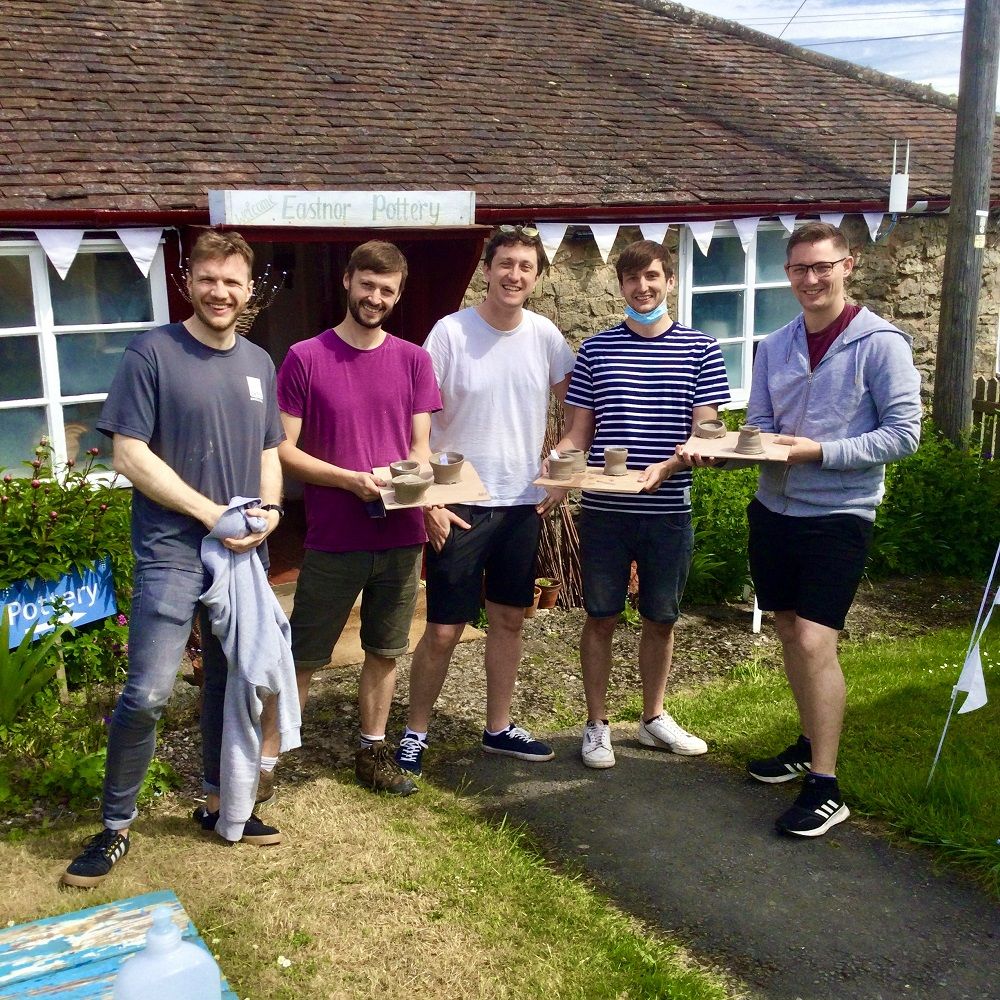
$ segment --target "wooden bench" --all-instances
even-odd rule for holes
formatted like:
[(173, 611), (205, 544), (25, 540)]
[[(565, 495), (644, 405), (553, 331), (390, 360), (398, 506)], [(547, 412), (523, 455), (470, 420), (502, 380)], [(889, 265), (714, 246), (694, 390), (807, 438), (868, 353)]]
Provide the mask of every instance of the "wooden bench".
[[(144, 947), (146, 935), (151, 925), (153, 907), (170, 907), (172, 918), (186, 938), (211, 952), (199, 935), (173, 891), (165, 890), (15, 926), (0, 929), (0, 1000), (43, 998), (53, 1000), (111, 1000), (115, 976), (123, 960)], [(239, 1000), (223, 978), (222, 997), (226, 1000)]]

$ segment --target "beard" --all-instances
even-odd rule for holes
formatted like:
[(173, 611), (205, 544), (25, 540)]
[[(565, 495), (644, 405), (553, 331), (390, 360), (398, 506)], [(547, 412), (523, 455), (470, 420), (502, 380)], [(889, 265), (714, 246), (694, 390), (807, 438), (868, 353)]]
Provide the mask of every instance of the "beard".
[(353, 319), (361, 326), (367, 329), (378, 329), (392, 313), (393, 307), (390, 306), (384, 309), (377, 317), (373, 318), (362, 311), (361, 304), (362, 298), (355, 299), (349, 298), (348, 305), (348, 309)]
[(192, 299), (192, 308), (197, 318), (208, 328), (218, 332), (222, 332), (232, 327), (240, 315), (245, 311), (246, 305), (236, 307), (227, 318), (219, 317), (204, 307), (198, 299)]

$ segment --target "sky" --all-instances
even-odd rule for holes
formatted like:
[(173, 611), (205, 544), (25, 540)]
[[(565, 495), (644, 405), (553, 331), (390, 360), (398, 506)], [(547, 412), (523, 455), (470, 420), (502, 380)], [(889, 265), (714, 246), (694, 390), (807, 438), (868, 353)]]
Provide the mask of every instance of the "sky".
[(812, 50), (876, 69), (917, 83), (928, 84), (945, 94), (957, 95), (958, 89), (964, 7), (962, 0), (889, 0), (879, 3), (848, 0), (678, 0), (687, 7), (731, 20)]

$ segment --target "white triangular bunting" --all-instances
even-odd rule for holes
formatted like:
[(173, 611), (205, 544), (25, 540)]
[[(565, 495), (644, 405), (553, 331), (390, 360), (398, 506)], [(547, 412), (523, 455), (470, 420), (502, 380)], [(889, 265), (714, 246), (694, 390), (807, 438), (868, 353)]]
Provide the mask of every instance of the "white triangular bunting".
[(875, 212), (877, 213), (863, 213), (863, 217), (868, 227), (871, 238), (873, 242), (877, 240), (879, 230), (883, 221), (885, 213)]
[(962, 706), (958, 710), (958, 714), (964, 714), (975, 710), (984, 706), (988, 701), (978, 641), (969, 652), (959, 679), (955, 686), (955, 690), (961, 692), (968, 692), (968, 696)]
[(76, 256), (84, 235), (84, 230), (52, 229), (40, 229), (35, 231), (36, 237), (43, 248), (50, 262), (61, 278), (64, 280)]
[(702, 221), (686, 223), (691, 232), (694, 239), (703, 255), (707, 256), (708, 252), (714, 233), (716, 222), (712, 221), (706, 222)]
[(760, 222), (760, 217), (734, 219), (733, 223), (736, 229), (743, 248), (744, 252), (748, 252), (750, 244), (756, 232)]
[(794, 233), (796, 215), (792, 214), (783, 214), (778, 216), (779, 220), (790, 235), (793, 231)]
[(536, 224), (546, 257), (549, 263), (552, 264), (565, 235), (567, 228), (567, 224), (561, 223), (538, 223)]
[(588, 223), (596, 242), (603, 261), (607, 263), (611, 251), (619, 230), (619, 224), (602, 224)]
[(844, 213), (820, 213), (819, 217), (821, 221), (839, 228), (844, 217)]
[(162, 234), (162, 228), (145, 228), (141, 229), (117, 229), (117, 234), (143, 275), (148, 278), (150, 268), (158, 247)]
[(660, 244), (664, 242), (669, 227), (669, 223), (641, 223), (639, 228), (644, 239)]

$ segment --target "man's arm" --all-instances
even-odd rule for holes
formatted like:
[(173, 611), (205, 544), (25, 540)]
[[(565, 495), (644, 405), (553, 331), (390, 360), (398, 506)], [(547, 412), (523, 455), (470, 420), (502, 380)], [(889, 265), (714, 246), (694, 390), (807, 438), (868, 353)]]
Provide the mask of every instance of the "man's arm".
[(281, 419), (286, 438), (277, 448), (281, 465), (288, 474), (301, 481), (310, 484), (343, 489), (353, 493), (364, 501), (379, 499), (379, 486), (385, 486), (384, 482), (369, 472), (347, 470), (326, 462), (302, 450), (297, 444), (301, 432), (302, 418), (281, 411)]
[(428, 464), (431, 452), (429, 441), (431, 425), (431, 416), (428, 412), (412, 414), (411, 425), (410, 447), (408, 456), (410, 460), (417, 461), (424, 465)]
[[(261, 471), (259, 491), (263, 504), (280, 504), (282, 492), (282, 471), (277, 448), (263, 450), (261, 457)], [(280, 514), (274, 510), (264, 510), (258, 506), (245, 510), (246, 515), (260, 517), (266, 521), (267, 526), (263, 531), (249, 534), (241, 538), (223, 538), (223, 544), (236, 553), (245, 552), (257, 547), (266, 537), (276, 529), (280, 520)]]
[[(665, 460), (648, 466), (638, 477), (639, 482), (643, 483), (643, 491), (649, 493), (655, 492), (664, 482), (677, 472), (687, 468), (689, 463), (683, 460), (679, 451)], [(705, 420), (714, 420), (718, 418), (718, 405), (695, 405), (692, 410), (692, 427), (696, 426), (698, 422)], [(698, 464), (706, 464), (699, 456)]]

